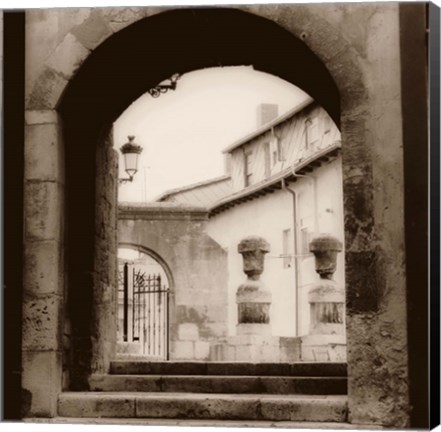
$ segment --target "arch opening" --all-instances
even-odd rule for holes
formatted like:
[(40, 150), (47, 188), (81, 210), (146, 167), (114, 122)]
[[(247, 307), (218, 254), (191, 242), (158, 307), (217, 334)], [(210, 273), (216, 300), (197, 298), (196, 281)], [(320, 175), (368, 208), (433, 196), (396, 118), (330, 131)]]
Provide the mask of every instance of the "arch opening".
[(116, 358), (131, 359), (138, 357), (153, 360), (167, 360), (169, 356), (169, 326), (170, 322), (169, 311), (170, 295), (173, 289), (173, 281), (171, 272), (167, 264), (158, 254), (141, 246), (119, 244), (118, 252), (118, 284), (117, 307), (117, 335)]
[[(84, 380), (91, 371), (92, 365), (100, 364), (99, 368), (106, 370), (106, 360), (87, 360), (102, 355), (94, 349), (87, 327), (82, 322), (85, 313), (93, 322), (93, 297), (97, 295), (96, 275), (109, 269), (97, 269), (96, 264), (102, 251), (97, 246), (97, 225), (103, 224), (100, 220), (106, 180), (102, 170), (111, 164), (111, 124), (125, 108), (147, 90), (177, 72), (182, 73), (217, 66), (251, 65), (256, 69), (279, 77), (301, 88), (318, 102), (338, 125), (340, 121), (340, 99), (336, 85), (325, 66), (304, 43), (274, 22), (242, 11), (229, 9), (184, 9), (161, 13), (135, 23), (110, 38), (91, 53), (70, 83), (58, 107), (63, 119), (65, 146), (68, 227), (67, 231), (70, 307), (73, 335), (73, 353), (86, 360), (73, 363), (73, 376), (80, 376), (76, 382), (80, 388), (85, 385)], [(171, 38), (167, 30), (171, 26), (181, 37)], [(85, 298), (89, 299), (86, 305), (79, 306)], [(80, 214), (76, 211), (79, 207), (86, 209)], [(298, 63), (286, 60), (296, 58)], [(102, 175), (103, 182), (96, 181)]]
[[(343, 298), (340, 292), (324, 301), (317, 292), (314, 299), (308, 294), (317, 282), (318, 277), (314, 269), (314, 257), (309, 250), (310, 241), (324, 231), (344, 241), (342, 184), (339, 131), (325, 111), (300, 89), (276, 77), (242, 67), (207, 69), (186, 74), (180, 78), (178, 90), (156, 100), (147, 94), (132, 104), (114, 124), (115, 150), (129, 134), (136, 135), (136, 142), (145, 147), (138, 163), (139, 174), (130, 182), (119, 188), (122, 206), (138, 205), (138, 216), (131, 215), (132, 225), (120, 225), (125, 234), (137, 238), (143, 224), (144, 231), (161, 232), (159, 239), (145, 237), (145, 244), (158, 244), (163, 248), (175, 236), (176, 226), (164, 231), (159, 227), (167, 222), (153, 226), (154, 212), (160, 212), (161, 206), (169, 206), (178, 212), (180, 206), (201, 206), (209, 212), (208, 220), (197, 230), (226, 251), (227, 261), (216, 255), (204, 257), (209, 262), (214, 261), (228, 277), (221, 279), (208, 278), (198, 266), (200, 254), (188, 249), (189, 259), (181, 254), (174, 256), (177, 271), (186, 262), (186, 271), (196, 276), (191, 282), (177, 276), (181, 282), (177, 287), (178, 307), (181, 311), (178, 322), (172, 360), (239, 361), (344, 361), (346, 357)], [(237, 252), (238, 245), (248, 235), (261, 236), (270, 244), (271, 252), (266, 258), (262, 278), (263, 288), (271, 293), (268, 333), (259, 331), (256, 338), (240, 345), (236, 337), (242, 331), (238, 324), (237, 292), (246, 277), (241, 266), (242, 258)], [(212, 298), (218, 299), (218, 308), (226, 302), (224, 318), (217, 323), (219, 330), (224, 323), (224, 332), (215, 334), (206, 329), (206, 321), (215, 321), (218, 314), (211, 308)], [(344, 253), (339, 254), (335, 283), (344, 287)], [(321, 316), (315, 323), (311, 322), (316, 310), (339, 310), (337, 322), (330, 316)], [(188, 348), (187, 336), (208, 347), (204, 355)], [(265, 342), (273, 344), (273, 350), (257, 351), (258, 339), (265, 334), (271, 334)], [(298, 164), (309, 158), (315, 161), (306, 177)], [(291, 358), (287, 357), (279, 341), (280, 336), (293, 348)], [(244, 150), (249, 156), (247, 184), (243, 182)], [(201, 307), (191, 307), (189, 303), (197, 296)], [(320, 162), (320, 153), (336, 155)], [(202, 318), (198, 320), (190, 318), (190, 308)], [(246, 200), (234, 200), (234, 193), (243, 194)], [(211, 297), (202, 301), (205, 289), (211, 292)], [(291, 174), (298, 165), (300, 178)], [(184, 226), (188, 223), (181, 219), (178, 224)], [(279, 187), (282, 177), (286, 187)], [(280, 189), (269, 191), (274, 184)], [(232, 99), (231, 94), (237, 95), (240, 100)], [(164, 129), (171, 121), (172, 127)], [(220, 90), (213, 88), (218, 83)]]

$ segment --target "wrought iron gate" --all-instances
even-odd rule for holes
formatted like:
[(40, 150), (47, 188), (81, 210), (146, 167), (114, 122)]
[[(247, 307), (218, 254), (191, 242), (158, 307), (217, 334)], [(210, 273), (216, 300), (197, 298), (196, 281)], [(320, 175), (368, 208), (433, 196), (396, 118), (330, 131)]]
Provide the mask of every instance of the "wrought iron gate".
[[(168, 359), (169, 347), (169, 290), (166, 285), (162, 283), (160, 274), (148, 274), (126, 262), (119, 274), (119, 291), (122, 295), (123, 300), (122, 309), (122, 328), (118, 332), (121, 341), (139, 344), (141, 354), (148, 357), (154, 357), (160, 359)], [(118, 312), (121, 314), (121, 307)]]

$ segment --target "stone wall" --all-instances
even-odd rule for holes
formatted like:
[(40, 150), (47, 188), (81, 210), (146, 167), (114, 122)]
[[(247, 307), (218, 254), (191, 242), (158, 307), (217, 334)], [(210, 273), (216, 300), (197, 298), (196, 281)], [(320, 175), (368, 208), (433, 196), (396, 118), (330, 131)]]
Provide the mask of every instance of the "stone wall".
[(207, 210), (165, 203), (153, 203), (144, 205), (132, 206), (123, 204), (120, 208), (118, 225), (119, 245), (136, 247), (143, 251), (152, 251), (164, 261), (171, 273), (172, 279), (170, 306), (170, 359), (209, 360), (211, 343), (226, 335), (227, 327), (227, 255), (220, 245), (210, 238), (205, 231), (208, 215)]
[(58, 117), (55, 111), (27, 112), (25, 132), (25, 176), (24, 239), (25, 243), (24, 258), (24, 278), (22, 344), (22, 377), (23, 411), (39, 416), (55, 416), (57, 395), (62, 389), (62, 356), (65, 307), (64, 262), (64, 229), (63, 225), (64, 195), (63, 144), (60, 131)]
[(113, 148), (112, 138), (108, 137), (97, 149), (97, 157), (96, 196), (95, 255), (93, 294), (93, 302), (94, 306), (91, 324), (92, 352), (92, 372), (103, 373), (107, 372), (110, 360), (114, 357), (116, 346), (117, 320), (116, 300), (118, 283), (117, 274), (117, 217), (118, 209), (117, 200), (118, 154)]

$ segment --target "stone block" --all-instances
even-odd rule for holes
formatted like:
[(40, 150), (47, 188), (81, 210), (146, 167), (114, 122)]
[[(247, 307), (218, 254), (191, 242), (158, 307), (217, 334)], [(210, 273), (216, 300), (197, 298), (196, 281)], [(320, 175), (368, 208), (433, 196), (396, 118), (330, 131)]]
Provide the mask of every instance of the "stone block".
[(60, 314), (62, 306), (62, 297), (55, 295), (50, 295), (37, 298), (28, 296), (24, 296), (23, 306), (22, 329), (22, 346), (24, 350), (32, 351), (47, 350), (62, 350), (62, 333), (60, 321)]
[(126, 392), (156, 392), (165, 391), (162, 387), (163, 383), (162, 379), (156, 376), (124, 375), (98, 374), (93, 374), (89, 379), (89, 383), (91, 391), (102, 391), (107, 392), (111, 391)]
[(195, 341), (199, 340), (199, 330), (197, 324), (191, 323), (182, 323), (184, 324), (179, 324), (178, 329), (178, 338), (183, 341), (188, 340)]
[(237, 335), (271, 335), (271, 328), (270, 324), (246, 323), (242, 323), (237, 325)]
[(278, 364), (268, 363), (261, 363), (255, 365), (255, 373), (258, 375), (268, 376), (269, 375), (286, 376), (291, 375), (291, 365), (286, 363), (282, 364), (282, 363)]
[(59, 41), (59, 32), (53, 30), (58, 28), (59, 24), (59, 18), (50, 8), (46, 9), (41, 8), (37, 9), (30, 8), (27, 12), (26, 17), (26, 41), (25, 60), (26, 64), (25, 71), (25, 85), (26, 97), (28, 97), (30, 90), (37, 79), (43, 63), (47, 59), (49, 55), (56, 47)]
[(194, 359), (197, 360), (204, 360), (208, 359), (210, 351), (210, 342), (202, 341), (196, 341), (194, 344)]
[(302, 345), (301, 350), (301, 360), (310, 362), (311, 361), (315, 361), (315, 357), (311, 346), (306, 346)]
[(347, 360), (347, 349), (346, 344), (328, 344), (328, 350), (329, 356), (331, 361), (338, 362), (346, 362)]
[(228, 337), (228, 343), (235, 346), (240, 345), (252, 345), (259, 346), (263, 344), (267, 344), (272, 343), (275, 337), (268, 335), (245, 334), (237, 335)]
[(263, 324), (268, 324), (270, 321), (270, 303), (251, 303), (238, 303), (238, 320), (239, 324), (243, 324), (247, 323), (252, 324), (256, 323)]
[(179, 396), (176, 394), (169, 395), (141, 396), (137, 398), (136, 413), (138, 417), (157, 418), (184, 418), (189, 419), (193, 418), (204, 419), (245, 419), (256, 418), (256, 414), (258, 403), (257, 398), (239, 398), (228, 395), (212, 395), (186, 394)]
[(225, 313), (224, 318), (218, 322), (212, 322), (204, 323), (204, 327), (200, 329), (200, 336), (204, 338), (209, 338), (220, 339), (226, 336), (227, 332), (227, 324), (225, 318)]
[(191, 341), (176, 341), (172, 343), (172, 355), (174, 359), (180, 359), (187, 360), (194, 359), (194, 343)]
[(344, 339), (345, 331), (345, 325), (342, 323), (316, 323), (311, 325), (310, 334), (324, 335), (333, 336), (338, 336)]
[(170, 376), (166, 377), (162, 377), (162, 391), (182, 393), (227, 394), (235, 393), (233, 394), (260, 393), (260, 377), (229, 376), (189, 376), (185, 377), (179, 376)]
[(323, 279), (318, 282), (313, 284), (310, 290), (308, 295), (308, 299), (309, 303), (344, 303), (345, 299), (344, 288), (339, 286), (333, 281)]
[(113, 32), (117, 32), (136, 21), (140, 20), (144, 17), (151, 16), (164, 11), (168, 8), (156, 6), (154, 7), (107, 7), (102, 9), (102, 14), (108, 23)]
[(26, 181), (24, 193), (25, 197), (25, 206), (24, 210), (25, 218), (25, 236), (27, 239), (42, 240), (60, 240), (61, 236), (62, 190), (61, 185), (55, 182), (44, 181), (40, 182), (30, 181)]
[(234, 362), (236, 357), (235, 352), (237, 348), (233, 345), (228, 345), (225, 341), (225, 343), (215, 345), (210, 347), (210, 352), (209, 361), (224, 362)]
[(47, 65), (69, 79), (73, 76), (75, 72), (84, 60), (89, 55), (89, 50), (82, 45), (72, 33), (68, 33), (50, 56), (46, 62)]
[(276, 363), (280, 362), (280, 350), (279, 345), (274, 343), (279, 341), (275, 341), (271, 344), (263, 344), (256, 349), (256, 353), (255, 362), (267, 362)]
[(62, 158), (63, 150), (59, 147), (63, 145), (59, 139), (59, 126), (53, 123), (51, 124), (43, 124), (27, 125), (25, 128), (25, 180), (43, 180), (64, 183), (63, 165)]
[(342, 378), (328, 377), (290, 377), (268, 376), (266, 377), (260, 377), (260, 392), (271, 394), (325, 395), (343, 395), (347, 394), (346, 379)]
[(25, 110), (25, 125), (35, 125), (54, 124), (58, 124), (58, 115), (57, 111), (53, 110)]
[(228, 345), (226, 349), (226, 358), (223, 360), (226, 361), (236, 361), (236, 348), (237, 347)]
[(93, 50), (99, 45), (108, 37), (113, 33), (112, 29), (108, 26), (107, 20), (103, 17), (101, 9), (95, 7), (91, 12), (87, 19), (81, 24), (75, 27), (72, 31), (73, 34), (83, 46), (89, 50)]
[(117, 345), (116, 350), (117, 354), (131, 354), (131, 355), (135, 354), (142, 355), (141, 351), (142, 345), (139, 343), (122, 342), (118, 342)]
[(113, 417), (122, 418), (135, 417), (135, 397), (132, 395), (126, 395), (103, 393), (96, 393), (70, 392), (61, 394), (59, 398), (58, 409), (58, 415), (66, 417)]
[(236, 301), (238, 304), (245, 303), (255, 303), (259, 304), (262, 303), (270, 305), (272, 301), (272, 293), (262, 288), (262, 285), (260, 281), (248, 281), (240, 286), (236, 294)]
[(223, 343), (214, 343), (210, 345), (209, 356), (209, 361), (225, 361), (226, 357), (225, 350), (226, 352), (226, 345)]
[(62, 254), (61, 245), (58, 241), (52, 240), (44, 241), (27, 242), (25, 245), (24, 262), (24, 289), (25, 293), (32, 294), (36, 296), (41, 295), (55, 294), (62, 295), (64, 286), (62, 262), (61, 256)]
[(295, 338), (287, 337), (280, 337), (280, 362), (292, 362), (300, 360), (300, 349), (301, 345), (300, 338), (296, 337)]
[(235, 349), (235, 361), (244, 362), (253, 362), (251, 348), (252, 347), (247, 345), (245, 346), (236, 346)]
[(331, 343), (334, 344), (346, 344), (346, 339), (345, 335), (337, 334), (325, 335), (327, 334), (312, 334), (301, 337), (302, 345), (326, 345)]
[(311, 397), (305, 396), (299, 396), (293, 397), (291, 394), (289, 398), (269, 397), (261, 400), (261, 414), (263, 418), (278, 421), (289, 421), (342, 422), (346, 421), (347, 409), (346, 397), (342, 396), (315, 396)]
[(25, 99), (25, 107), (29, 110), (40, 110), (55, 109), (63, 92), (68, 84), (68, 80), (61, 74), (46, 66), (38, 75), (36, 79), (32, 82), (31, 87), (26, 93), (30, 95)]
[(57, 412), (57, 399), (62, 387), (62, 368), (61, 355), (59, 352), (49, 351), (37, 352), (39, 351), (23, 351), (22, 356), (22, 387), (24, 391), (29, 392), (30, 400), (30, 405), (27, 410), (23, 413), (25, 417), (54, 417)]

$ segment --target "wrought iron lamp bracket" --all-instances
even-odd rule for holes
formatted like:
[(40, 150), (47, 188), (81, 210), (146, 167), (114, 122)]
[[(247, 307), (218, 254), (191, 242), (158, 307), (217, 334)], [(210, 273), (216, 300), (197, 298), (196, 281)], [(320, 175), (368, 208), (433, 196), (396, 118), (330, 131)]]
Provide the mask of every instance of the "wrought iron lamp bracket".
[(177, 73), (170, 78), (168, 79), (169, 83), (165, 84), (159, 84), (156, 86), (148, 90), (148, 92), (153, 98), (157, 98), (162, 94), (166, 93), (169, 90), (175, 90), (177, 86), (177, 82), (180, 77), (181, 76)]
[(118, 178), (118, 184), (123, 184), (129, 182), (133, 182), (133, 175), (132, 177), (122, 178)]

